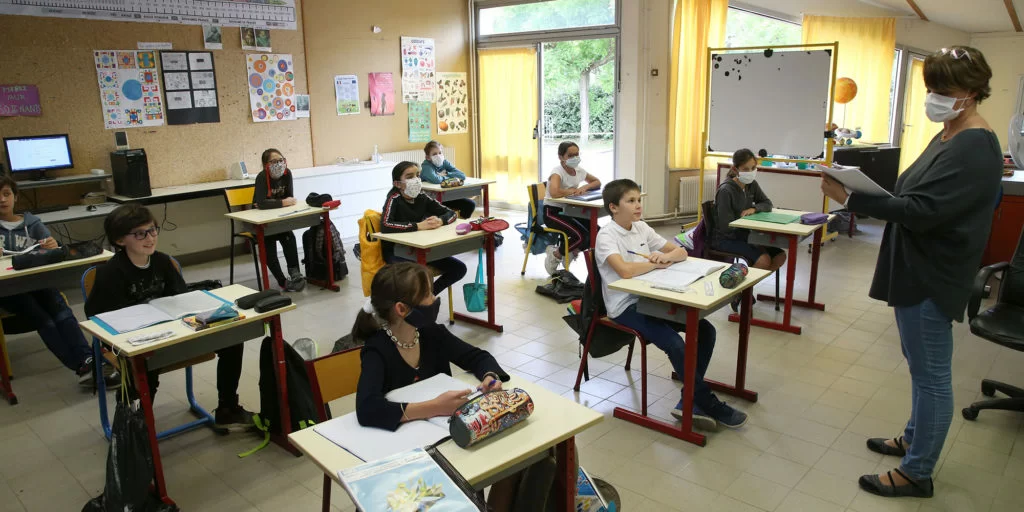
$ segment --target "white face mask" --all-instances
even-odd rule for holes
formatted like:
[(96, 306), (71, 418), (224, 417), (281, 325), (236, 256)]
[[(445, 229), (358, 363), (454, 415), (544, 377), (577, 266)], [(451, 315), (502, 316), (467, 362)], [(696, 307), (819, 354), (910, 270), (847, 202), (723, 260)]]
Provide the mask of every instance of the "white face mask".
[(575, 156), (570, 158), (565, 161), (566, 165), (571, 168), (574, 169), (578, 168), (581, 162), (581, 158), (579, 156)]
[(421, 178), (417, 177), (415, 178), (411, 178), (404, 181), (405, 185), (404, 194), (409, 197), (414, 198), (418, 196), (421, 192), (422, 188), (422, 183)]
[(279, 162), (269, 165), (269, 173), (273, 179), (279, 179), (284, 173), (287, 168), (286, 162)]
[(755, 168), (755, 170), (747, 172), (739, 172), (737, 178), (739, 182), (745, 185), (748, 185), (754, 181), (756, 177), (757, 172)]
[(443, 164), (445, 160), (443, 154), (437, 154), (430, 157), (431, 164), (432, 163), (435, 167), (441, 167)]
[(926, 96), (925, 105), (926, 111), (926, 115), (932, 122), (942, 122), (954, 119), (964, 110), (963, 106), (959, 109), (954, 109), (955, 103), (961, 99), (965, 100), (968, 98), (958, 98), (945, 96), (929, 92)]

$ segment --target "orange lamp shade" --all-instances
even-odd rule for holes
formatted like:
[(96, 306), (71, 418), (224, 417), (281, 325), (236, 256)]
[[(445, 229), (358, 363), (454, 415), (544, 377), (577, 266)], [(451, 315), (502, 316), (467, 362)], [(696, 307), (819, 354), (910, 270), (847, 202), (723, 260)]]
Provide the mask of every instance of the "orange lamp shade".
[(841, 104), (845, 104), (851, 101), (856, 97), (858, 89), (855, 81), (850, 78), (844, 77), (838, 79), (836, 82), (835, 99), (835, 103)]

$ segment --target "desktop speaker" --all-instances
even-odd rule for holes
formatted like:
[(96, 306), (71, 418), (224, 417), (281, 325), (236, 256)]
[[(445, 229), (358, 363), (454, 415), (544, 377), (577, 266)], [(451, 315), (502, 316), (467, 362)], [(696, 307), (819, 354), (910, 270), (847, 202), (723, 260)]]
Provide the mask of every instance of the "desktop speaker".
[(150, 179), (148, 169), (147, 158), (144, 149), (131, 149), (111, 152), (110, 156), (114, 185), (116, 194), (134, 198), (147, 196), (151, 195)]
[(247, 179), (251, 178), (248, 172), (244, 161), (238, 161), (231, 164), (228, 169), (228, 179), (233, 179), (238, 180)]

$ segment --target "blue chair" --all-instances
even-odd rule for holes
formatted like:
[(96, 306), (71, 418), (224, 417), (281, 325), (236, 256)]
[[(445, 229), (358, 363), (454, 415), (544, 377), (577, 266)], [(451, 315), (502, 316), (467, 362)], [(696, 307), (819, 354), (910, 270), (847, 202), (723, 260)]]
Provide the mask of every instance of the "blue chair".
[[(184, 368), (186, 380), (186, 394), (191, 410), (199, 419), (169, 429), (158, 433), (156, 439), (161, 440), (178, 434), (204, 426), (213, 427), (215, 421), (213, 416), (198, 404), (194, 394), (192, 366), (215, 358), (214, 352), (158, 370), (162, 374)], [(108, 442), (112, 436), (106, 397), (106, 388), (104, 379), (97, 377), (96, 382), (101, 425)], [(87, 299), (92, 289), (95, 280), (96, 266), (88, 268), (83, 274), (81, 284), (83, 299)], [(101, 341), (94, 337), (92, 342), (96, 375), (102, 375), (102, 366), (104, 358)], [(180, 274), (182, 265), (172, 257), (173, 264)], [(121, 367), (121, 371), (127, 370)]]

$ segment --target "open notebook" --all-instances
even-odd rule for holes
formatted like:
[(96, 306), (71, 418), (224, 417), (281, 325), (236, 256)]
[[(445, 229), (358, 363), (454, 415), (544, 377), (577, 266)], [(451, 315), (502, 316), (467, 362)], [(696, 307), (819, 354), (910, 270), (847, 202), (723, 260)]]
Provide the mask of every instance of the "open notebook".
[(726, 267), (724, 263), (706, 260), (688, 259), (662, 269), (657, 269), (636, 277), (635, 279), (659, 286), (686, 287), (703, 277), (711, 274)]
[(154, 325), (179, 319), (191, 315), (216, 309), (229, 302), (207, 291), (195, 291), (153, 300), (146, 304), (137, 305), (96, 315), (92, 320), (112, 334), (119, 334), (133, 331)]

